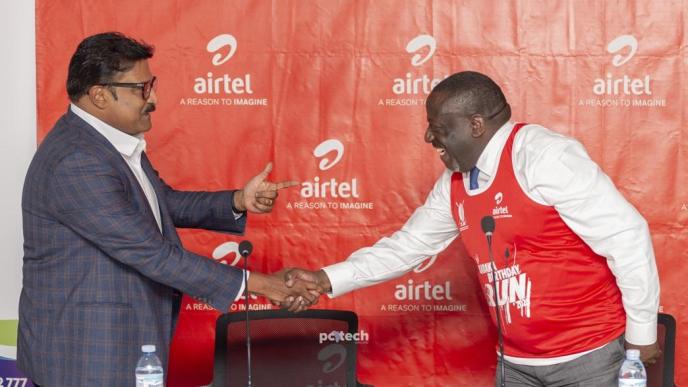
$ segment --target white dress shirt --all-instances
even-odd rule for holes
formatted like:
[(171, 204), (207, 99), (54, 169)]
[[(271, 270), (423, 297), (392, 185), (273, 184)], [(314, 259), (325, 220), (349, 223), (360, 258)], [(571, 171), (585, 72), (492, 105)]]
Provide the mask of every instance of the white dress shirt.
[[(659, 282), (653, 249), (647, 223), (634, 207), (623, 198), (609, 178), (588, 155), (579, 142), (538, 125), (525, 125), (514, 138), (512, 156), (515, 176), (520, 187), (529, 198), (538, 203), (554, 207), (566, 224), (598, 254), (605, 257), (622, 295), (622, 301), (627, 315), (625, 340), (638, 345), (648, 345), (656, 342), (656, 326), (659, 298)], [(458, 236), (459, 231), (451, 213), (450, 198), (451, 170), (445, 170), (421, 207), (417, 208), (400, 230), (380, 240), (373, 246), (360, 249), (343, 261), (324, 268), (332, 284), (332, 297), (403, 275), (429, 257), (442, 251)], [(479, 188), (468, 193), (474, 195), (482, 192), (490, 186), (497, 170), (502, 150), (513, 128), (514, 123), (508, 122), (497, 131), (481, 154), (477, 163)], [(537, 365), (556, 364), (583, 355), (587, 352), (539, 361), (505, 356), (508, 360), (520, 364)], [(469, 180), (466, 172), (464, 182), (468, 191)]]
[[(123, 132), (113, 127), (85, 111), (74, 104), (70, 104), (71, 111), (85, 121), (109, 141), (121, 155), (136, 178), (146, 197), (154, 216), (159, 229), (162, 234), (161, 218), (159, 205), (157, 196), (152, 185), (142, 169), (141, 162), (141, 155), (146, 149), (146, 142), (143, 134), (133, 136)], [(239, 299), (243, 294), (245, 284), (243, 281), (235, 301)], [(244, 215), (235, 213), (235, 219)], [(247, 276), (251, 275), (247, 271)]]

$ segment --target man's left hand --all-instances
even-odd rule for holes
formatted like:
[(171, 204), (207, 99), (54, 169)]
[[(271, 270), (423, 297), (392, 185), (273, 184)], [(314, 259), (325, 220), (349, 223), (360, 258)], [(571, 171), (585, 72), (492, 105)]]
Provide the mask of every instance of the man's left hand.
[(640, 351), (640, 358), (643, 363), (647, 365), (654, 364), (661, 355), (662, 353), (657, 342), (649, 345), (638, 345), (632, 344), (627, 341), (626, 340), (625, 345), (625, 349), (636, 349)]
[(242, 190), (235, 191), (233, 200), (234, 207), (240, 211), (247, 211), (255, 213), (267, 213), (272, 210), (280, 189), (291, 187), (301, 183), (294, 181), (272, 182), (266, 181), (267, 177), (272, 170), (272, 162), (269, 162), (266, 166), (263, 171), (248, 181)]

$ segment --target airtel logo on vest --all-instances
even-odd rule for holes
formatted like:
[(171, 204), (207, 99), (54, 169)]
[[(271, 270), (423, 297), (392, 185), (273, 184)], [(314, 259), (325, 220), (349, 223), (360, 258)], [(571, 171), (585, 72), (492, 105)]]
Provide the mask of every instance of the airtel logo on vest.
[(509, 218), (513, 216), (509, 213), (508, 206), (500, 206), (504, 198), (502, 192), (498, 192), (495, 196), (494, 198), (496, 203), (496, 205), (493, 209), (492, 214), (494, 218)]

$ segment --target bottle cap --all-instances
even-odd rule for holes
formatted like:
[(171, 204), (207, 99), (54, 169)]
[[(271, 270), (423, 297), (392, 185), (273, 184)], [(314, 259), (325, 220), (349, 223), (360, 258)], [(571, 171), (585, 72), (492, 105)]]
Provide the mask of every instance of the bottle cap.
[(151, 345), (149, 344), (147, 345), (142, 345), (141, 350), (145, 353), (153, 353), (157, 350), (156, 349), (155, 345)]
[(639, 360), (640, 356), (640, 351), (636, 349), (627, 349), (626, 352), (626, 358), (632, 360)]

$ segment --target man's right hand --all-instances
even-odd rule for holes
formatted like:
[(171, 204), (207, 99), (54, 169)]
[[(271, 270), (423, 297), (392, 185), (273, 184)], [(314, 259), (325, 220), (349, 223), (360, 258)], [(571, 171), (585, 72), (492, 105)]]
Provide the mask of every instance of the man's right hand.
[(284, 274), (285, 280), (287, 287), (291, 287), (299, 280), (317, 283), (325, 292), (331, 292), (331, 284), (328, 276), (323, 270), (313, 271), (297, 268), (285, 269)]
[(649, 345), (638, 345), (632, 344), (627, 341), (626, 340), (625, 345), (625, 349), (635, 349), (639, 350), (640, 354), (640, 359), (646, 366), (654, 364), (660, 356), (661, 356), (662, 352), (657, 342)]
[[(301, 282), (316, 283), (320, 289), (322, 289), (321, 293), (331, 292), (331, 285), (328, 275), (322, 270), (316, 271), (312, 271), (304, 269), (294, 268), (290, 268), (282, 271), (284, 274), (285, 285), (290, 288), (297, 286)], [(288, 297), (279, 305), (293, 312), (298, 312), (306, 309), (306, 306), (302, 306), (299, 301), (293, 297)]]
[(303, 310), (309, 306), (317, 302), (320, 295), (325, 290), (314, 281), (302, 280), (287, 286), (284, 279), (284, 270), (270, 275), (252, 271), (248, 283), (248, 291), (254, 293), (265, 296), (273, 303), (279, 305), (283, 305), (288, 301), (290, 305), (296, 302), (301, 307), (298, 311)]

